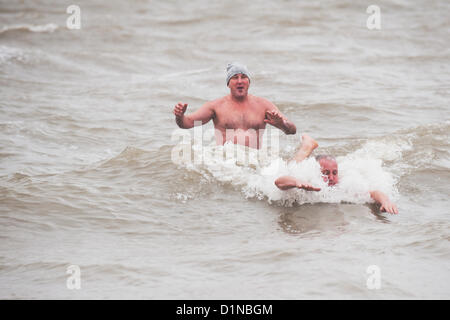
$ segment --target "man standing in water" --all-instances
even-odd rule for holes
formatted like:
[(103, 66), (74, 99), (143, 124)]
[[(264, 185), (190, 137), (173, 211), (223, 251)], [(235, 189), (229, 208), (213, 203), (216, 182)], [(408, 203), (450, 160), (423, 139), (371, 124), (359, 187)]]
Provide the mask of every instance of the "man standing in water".
[[(339, 183), (338, 164), (334, 157), (327, 155), (320, 155), (315, 158), (320, 164), (322, 174), (325, 182), (328, 182), (328, 186), (334, 186)], [(294, 188), (303, 189), (309, 191), (320, 191), (321, 189), (313, 186), (310, 184), (290, 176), (282, 176), (275, 181), (275, 185), (282, 190), (288, 190)], [(308, 135), (304, 134), (302, 137), (302, 143), (300, 148), (296, 153), (293, 159), (297, 162), (301, 162), (305, 159), (318, 147), (318, 143)], [(396, 205), (390, 201), (389, 197), (382, 192), (377, 190), (369, 192), (372, 199), (380, 205), (380, 211), (398, 215), (398, 210)]]
[(281, 130), (286, 134), (296, 134), (296, 126), (283, 115), (275, 105), (266, 99), (248, 94), (248, 89), (250, 85), (250, 76), (246, 66), (236, 63), (232, 63), (227, 65), (227, 85), (230, 89), (230, 94), (221, 98), (207, 102), (200, 108), (196, 111), (188, 115), (184, 115), (188, 105), (180, 102), (176, 105), (173, 112), (176, 117), (176, 122), (179, 127), (185, 129), (190, 129), (198, 122), (204, 124), (213, 119), (215, 130), (216, 144), (221, 145), (230, 140), (235, 144), (239, 144), (259, 149), (262, 144), (261, 138), (267, 123), (273, 125)]

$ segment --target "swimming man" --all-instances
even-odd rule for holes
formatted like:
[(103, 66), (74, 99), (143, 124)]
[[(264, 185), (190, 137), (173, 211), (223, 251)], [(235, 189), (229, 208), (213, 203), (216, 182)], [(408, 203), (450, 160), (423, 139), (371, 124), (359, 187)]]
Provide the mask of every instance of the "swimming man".
[[(327, 155), (321, 155), (315, 158), (319, 162), (324, 180), (329, 186), (333, 186), (339, 183), (338, 165), (334, 157)], [(321, 189), (304, 182), (291, 176), (281, 176), (275, 182), (275, 184), (279, 189), (284, 190), (295, 188), (303, 189), (309, 191), (320, 191)], [(398, 215), (398, 210), (396, 205), (390, 201), (389, 197), (380, 191), (376, 190), (370, 191), (370, 195), (373, 200), (380, 205), (380, 211)], [(296, 153), (292, 160), (294, 160), (299, 163), (308, 157), (318, 145), (316, 141), (306, 134), (302, 135), (302, 143), (300, 148)]]

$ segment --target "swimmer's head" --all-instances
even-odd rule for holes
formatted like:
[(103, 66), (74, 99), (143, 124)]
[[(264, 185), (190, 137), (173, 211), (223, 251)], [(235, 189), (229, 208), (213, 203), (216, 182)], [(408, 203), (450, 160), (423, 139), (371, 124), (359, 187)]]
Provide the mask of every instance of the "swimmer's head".
[(226, 81), (228, 87), (231, 78), (236, 75), (240, 74), (245, 75), (248, 79), (249, 83), (250, 81), (250, 74), (246, 66), (237, 62), (232, 62), (234, 63), (229, 63), (226, 70), (227, 74)]
[(338, 166), (337, 162), (335, 158), (329, 155), (317, 155), (316, 158), (320, 165), (322, 174), (325, 182), (329, 182), (328, 183), (329, 186), (333, 186), (337, 184), (339, 181), (338, 170)]
[(248, 93), (248, 89), (250, 84), (250, 75), (247, 69), (244, 65), (237, 63), (232, 63), (227, 65), (227, 85), (230, 89), (230, 92), (233, 97), (237, 99), (242, 99), (246, 97)]

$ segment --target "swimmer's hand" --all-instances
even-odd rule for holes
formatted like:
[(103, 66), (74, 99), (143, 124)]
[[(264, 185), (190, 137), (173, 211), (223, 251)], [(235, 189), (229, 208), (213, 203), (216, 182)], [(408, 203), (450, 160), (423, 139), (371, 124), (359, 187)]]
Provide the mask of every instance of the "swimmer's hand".
[(281, 130), (286, 134), (295, 134), (296, 132), (296, 126), (277, 110), (268, 110), (267, 112), (266, 110), (264, 122), (276, 127), (277, 128)]
[(309, 191), (319, 191), (322, 189), (314, 187), (311, 185), (302, 181), (291, 176), (281, 176), (283, 177), (279, 177), (275, 182), (275, 185), (281, 190), (288, 190), (293, 188), (297, 188), (302, 189)]
[(383, 212), (387, 212), (391, 214), (398, 214), (398, 211), (397, 206), (388, 200), (382, 203), (381, 204), (380, 211)]
[(265, 116), (264, 122), (272, 125), (279, 128), (280, 127), (284, 127), (285, 123), (284, 124), (284, 119), (280, 113), (276, 111), (266, 111)]
[(187, 108), (187, 104), (182, 104), (180, 101), (175, 107), (173, 111), (174, 115), (179, 118), (184, 116), (184, 112), (185, 113)]
[(376, 190), (375, 191), (371, 191), (370, 194), (371, 198), (380, 205), (380, 211), (383, 212), (387, 212), (391, 214), (398, 214), (398, 209), (396, 205), (390, 201), (389, 197), (380, 191)]
[(297, 179), (297, 182), (296, 187), (300, 189), (303, 189), (307, 191), (319, 191), (322, 189), (313, 186), (309, 184), (303, 182)]

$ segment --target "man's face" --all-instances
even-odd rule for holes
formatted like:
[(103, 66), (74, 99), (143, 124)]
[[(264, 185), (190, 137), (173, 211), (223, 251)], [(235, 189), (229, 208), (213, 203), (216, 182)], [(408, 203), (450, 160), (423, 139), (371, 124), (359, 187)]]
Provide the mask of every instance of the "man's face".
[(319, 161), (321, 167), (321, 171), (323, 175), (324, 180), (326, 183), (327, 181), (329, 186), (333, 186), (337, 184), (339, 180), (338, 173), (338, 166), (336, 161), (329, 159), (324, 158)]
[(237, 74), (232, 77), (231, 78), (228, 84), (232, 96), (238, 99), (241, 99), (246, 97), (248, 93), (248, 90), (250, 82), (248, 77), (244, 74)]

